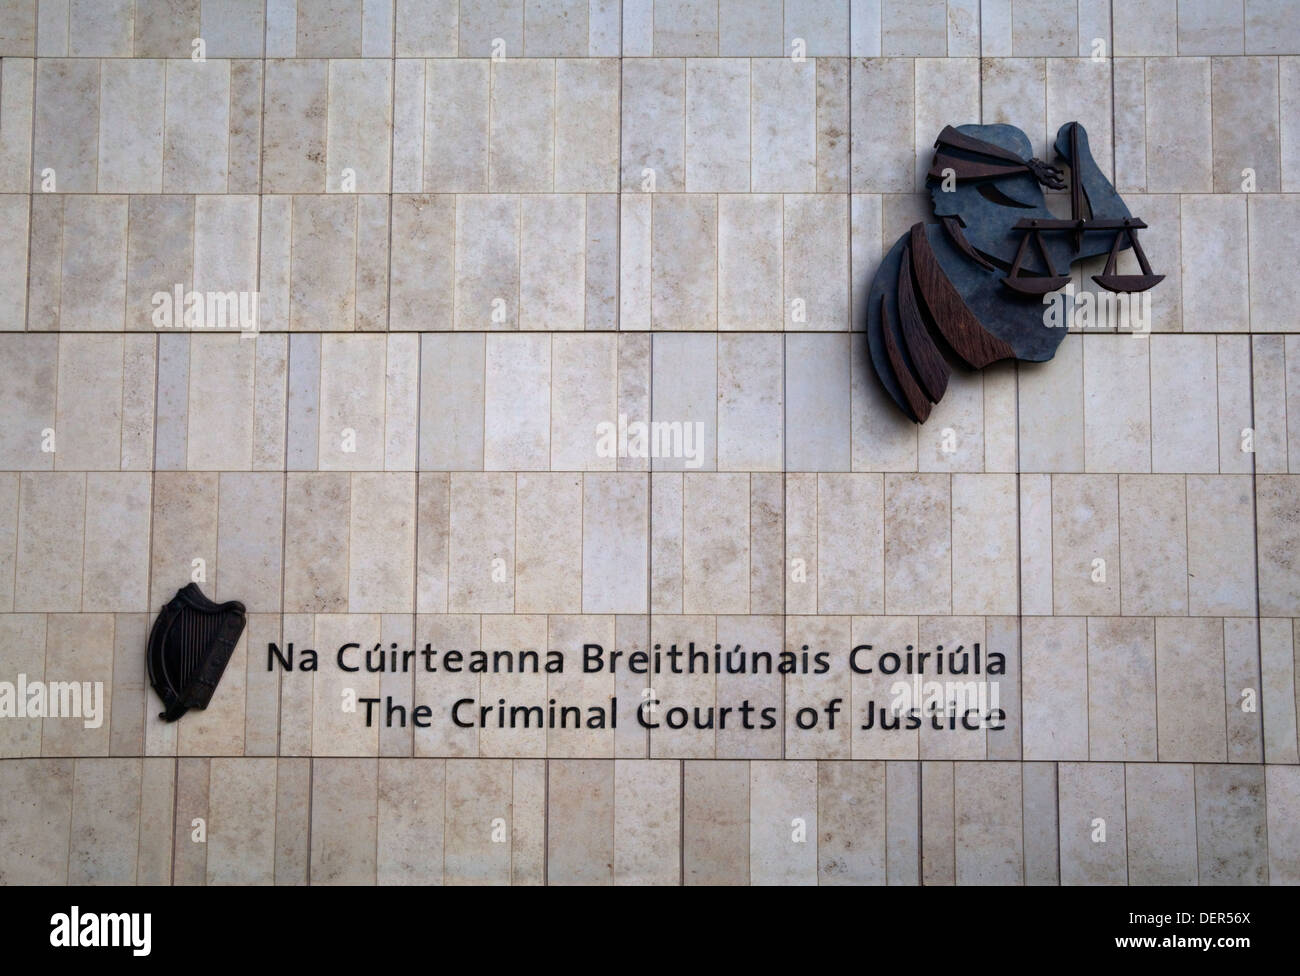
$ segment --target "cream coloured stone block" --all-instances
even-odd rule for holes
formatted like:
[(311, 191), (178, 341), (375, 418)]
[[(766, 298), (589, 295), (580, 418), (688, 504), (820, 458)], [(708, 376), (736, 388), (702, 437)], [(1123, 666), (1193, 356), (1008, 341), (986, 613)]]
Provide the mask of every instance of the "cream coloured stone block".
[(1225, 709), (1220, 690), (1224, 688), (1223, 624), (1219, 618), (1156, 618), (1156, 675), (1160, 761), (1224, 762), (1226, 758)]
[(1089, 758), (1087, 623), (1082, 617), (1031, 617), (1023, 620), (1022, 659), (1022, 692), (1024, 760), (1054, 759), (1063, 760), (1085, 760)]
[(750, 764), (750, 861), (751, 883), (760, 885), (783, 884), (817, 884), (817, 764), (812, 762), (781, 762), (755, 761)]

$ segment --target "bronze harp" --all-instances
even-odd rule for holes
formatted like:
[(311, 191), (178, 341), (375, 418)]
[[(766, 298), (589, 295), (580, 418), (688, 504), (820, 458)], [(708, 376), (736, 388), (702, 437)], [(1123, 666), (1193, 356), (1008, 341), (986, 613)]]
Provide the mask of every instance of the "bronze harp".
[(150, 683), (166, 706), (159, 717), (168, 722), (176, 721), (191, 708), (206, 709), (245, 626), (246, 614), (244, 605), (237, 601), (218, 604), (208, 599), (194, 582), (179, 590), (162, 609), (151, 630), (147, 650), (147, 667)]

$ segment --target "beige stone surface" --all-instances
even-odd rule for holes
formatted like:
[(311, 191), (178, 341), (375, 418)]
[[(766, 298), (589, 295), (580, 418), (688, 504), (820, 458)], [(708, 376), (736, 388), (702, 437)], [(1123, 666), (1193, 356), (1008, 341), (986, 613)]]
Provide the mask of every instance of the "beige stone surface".
[[(1300, 32), (1288, 3), (1193, 0), (784, 0), (20, 0), (0, 3), (0, 557), (0, 679), (102, 683), (103, 723), (34, 716), (0, 723), (0, 882), (182, 884), (1261, 884), (1299, 881), (1300, 658), (1300, 299), (1292, 256), (1300, 174)], [(946, 124), (1009, 122), (1048, 160), (1058, 126), (1083, 121), (1097, 162), (1125, 197), (1156, 270), (1151, 335), (1069, 334), (1052, 361), (954, 370), (946, 396), (921, 427), (901, 417), (872, 375), (863, 323), (870, 279), (887, 247), (932, 210), (923, 191), (935, 134)], [(210, 708), (164, 724), (141, 657), (155, 612), (188, 581), (250, 613)], [(978, 646), (1007, 660), (996, 686), (1004, 730), (882, 729), (879, 715), (912, 674), (849, 671), (850, 649), (917, 654)], [(628, 654), (694, 648), (826, 655), (827, 670), (638, 673)], [(450, 704), (611, 707), (618, 727), (453, 726)], [(257, 298), (258, 333), (157, 326), (154, 311), (175, 292)], [(436, 670), (339, 671), (333, 656), (343, 646), (436, 652)], [(470, 652), (563, 650), (564, 672), (470, 669)], [(690, 443), (602, 444), (598, 430), (661, 423), (701, 431)], [(318, 672), (267, 668), (269, 643), (320, 652)], [(383, 724), (385, 699), (432, 708), (428, 726)], [(717, 716), (744, 703), (772, 709), (769, 727), (746, 730)], [(616, 666), (578, 667), (584, 643), (624, 652)], [(353, 698), (380, 698), (380, 721), (368, 727)], [(638, 707), (653, 697), (657, 729), (638, 723)], [(1070, 271), (1087, 288), (1097, 259)]]

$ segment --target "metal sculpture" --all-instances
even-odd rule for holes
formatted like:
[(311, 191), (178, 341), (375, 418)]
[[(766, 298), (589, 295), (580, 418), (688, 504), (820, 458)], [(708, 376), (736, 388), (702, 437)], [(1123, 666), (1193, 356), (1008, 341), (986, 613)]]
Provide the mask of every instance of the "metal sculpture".
[[(1070, 171), (1068, 184), (1062, 169), (1032, 157), (1029, 140), (1020, 129), (1006, 124), (949, 126), (940, 133), (927, 179), (937, 224), (915, 223), (884, 256), (868, 294), (866, 326), (872, 365), (883, 387), (905, 415), (922, 424), (946, 391), (952, 360), (974, 370), (1005, 358), (1039, 362), (1051, 359), (1068, 330), (1044, 323), (1043, 297), (1069, 283), (1071, 265), (1086, 258), (1109, 254), (1104, 271), (1092, 278), (1101, 288), (1115, 292), (1140, 292), (1154, 287), (1164, 276), (1154, 274), (1137, 236), (1148, 225), (1133, 216), (1090, 154), (1086, 132), (1080, 123), (1070, 122), (1059, 128), (1053, 148)], [(1070, 190), (1070, 219), (1059, 219), (1047, 208), (1043, 187), (1059, 190)], [(1131, 248), (1143, 273), (1117, 274), (1118, 252)]]
[(147, 669), (151, 684), (165, 706), (159, 717), (169, 722), (177, 720), (190, 708), (203, 709), (207, 707), (244, 628), (246, 617), (244, 604), (236, 601), (218, 604), (208, 599), (193, 582), (176, 592), (176, 596), (163, 607), (151, 630), (147, 650)]

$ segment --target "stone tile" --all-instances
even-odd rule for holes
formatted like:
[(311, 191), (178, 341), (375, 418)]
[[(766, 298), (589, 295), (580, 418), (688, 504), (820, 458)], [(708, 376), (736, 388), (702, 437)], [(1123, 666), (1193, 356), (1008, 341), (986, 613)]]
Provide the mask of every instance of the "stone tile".
[(1197, 883), (1196, 803), (1193, 766), (1189, 764), (1150, 763), (1129, 765), (1126, 770), (1126, 805), (1129, 883), (1141, 885), (1193, 885)]
[(186, 468), (196, 471), (248, 470), (252, 463), (256, 353), (256, 345), (234, 334), (194, 336), (190, 348), (190, 371)]
[[(59, 614), (47, 616), (45, 655), (45, 681), (78, 681), (83, 688), (82, 717), (46, 717), (42, 724), (41, 749), (44, 756), (106, 756), (109, 751), (111, 723), (114, 640), (114, 617), (109, 614)], [(87, 702), (84, 692), (87, 681), (92, 685), (91, 699)], [(99, 716), (95, 717), (91, 702), (98, 703)], [(102, 682), (102, 693), (95, 685)]]
[(489, 168), (489, 188), (495, 192), (544, 192), (554, 189), (555, 79), (555, 64), (552, 60), (508, 59), (492, 62), (490, 113)]
[(1251, 416), (1253, 396), (1251, 370), (1251, 339), (1245, 336), (1229, 336), (1219, 335), (1217, 340), (1218, 397), (1219, 409), (1220, 470), (1224, 473), (1249, 473), (1254, 471), (1254, 459), (1249, 451), (1254, 449), (1254, 435)]
[(1183, 317), (1184, 331), (1248, 331), (1250, 319), (1246, 200), (1226, 195), (1186, 195), (1181, 198), (1184, 312)]
[(1295, 662), (1292, 621), (1285, 619), (1268, 618), (1259, 620), (1260, 636), (1260, 659), (1262, 674), (1261, 690), (1264, 733), (1264, 754), (1266, 762), (1295, 764), (1300, 762), (1297, 743)]
[[(924, 487), (896, 483), (879, 475), (855, 474), (822, 474), (817, 477), (816, 517), (817, 521), (817, 609), (819, 613), (879, 613), (883, 611), (886, 594), (885, 587), (895, 582), (895, 576), (882, 574), (888, 540), (884, 528), (887, 483), (893, 491), (905, 494)], [(902, 550), (895, 549), (889, 552), (894, 559), (903, 559)], [(891, 591), (890, 596), (901, 605), (907, 603)]]
[(5, 57), (22, 56), (30, 57), (35, 53), (36, 45), (37, 7), (35, 0), (12, 0), (5, 5), (4, 11), (6, 20), (4, 26), (0, 31), (0, 55)]
[(615, 764), (613, 760), (556, 760), (549, 763), (548, 802), (547, 883), (566, 885), (581, 884), (612, 884), (614, 880)]
[(170, 883), (172, 874), (172, 826), (175, 804), (176, 762), (169, 758), (144, 758), (142, 765), (140, 832), (136, 871), (136, 883), (143, 885), (164, 885)]
[(147, 586), (151, 488), (149, 475), (145, 473), (106, 472), (88, 474), (86, 478), (86, 521), (83, 563), (82, 608), (87, 611), (144, 611), (148, 609)]
[[(280, 689), (280, 674), (266, 669), (266, 650), (271, 642), (283, 648), (282, 635), (282, 618), (277, 614), (251, 614), (248, 620), (245, 721), (244, 740), (244, 754), (248, 756), (275, 756), (279, 753)], [(141, 633), (143, 637), (145, 621), (141, 618)], [(122, 623), (119, 617), (118, 632), (122, 631)]]
[(388, 192), (390, 185), (393, 65), (389, 61), (374, 59), (334, 60), (330, 62), (327, 83), (330, 94), (326, 123), (326, 189), (330, 192)]
[(942, 57), (947, 53), (947, 0), (923, 0), (919, 3), (902, 0), (882, 0), (880, 9), (881, 53), (887, 57), (897, 56)]
[(1059, 764), (1060, 880), (1063, 885), (1126, 884), (1128, 879), (1125, 802), (1125, 765), (1117, 763), (1067, 763)]
[(1018, 505), (1015, 476), (1010, 475), (958, 475), (952, 477), (952, 523), (960, 529), (952, 535), (953, 612), (959, 614), (1016, 614), (1019, 605), (1017, 556), (1016, 552)]
[(676, 885), (681, 877), (680, 821), (682, 805), (681, 790), (681, 767), (679, 762), (662, 760), (616, 760), (614, 764), (614, 883), (629, 885)]
[(1199, 883), (1204, 885), (1268, 884), (1268, 853), (1265, 802), (1265, 768), (1257, 766), (1216, 765), (1203, 764), (1195, 766)]
[(1053, 0), (1021, 0), (1020, 4), (1012, 4), (1012, 51), (1016, 57), (1071, 57), (1078, 54), (1078, 11), (1076, 7)]
[(818, 764), (818, 879), (820, 884), (883, 884), (886, 880), (886, 815), (885, 764), (881, 762), (823, 762)]
[(1174, 472), (1216, 472), (1218, 468), (1218, 432), (1217, 399), (1211, 400), (1207, 394), (1210, 388), (1217, 385), (1217, 359), (1216, 342), (1207, 335), (1151, 335), (1151, 379), (1152, 469)]
[(276, 806), (277, 759), (273, 758), (213, 758), (210, 765), (209, 786), (207, 878), (208, 885), (272, 884), (275, 876)]
[(301, 196), (294, 199), (292, 210), (292, 270), (290, 281), (289, 328), (294, 331), (352, 331), (356, 326), (357, 300), (357, 200), (342, 194), (333, 196)]
[(1234, 762), (1263, 762), (1263, 728), (1259, 705), (1261, 681), (1259, 620), (1255, 618), (1224, 620), (1225, 694), (1228, 760)]
[(717, 322), (717, 198), (712, 195), (660, 195), (652, 199), (652, 220), (651, 255), (652, 273), (651, 310), (652, 328), (660, 330), (713, 330)]
[(550, 464), (551, 339), (548, 333), (543, 335), (489, 336), (486, 345), (486, 372), (484, 388), (485, 418), (484, 467), (490, 470), (545, 470)]
[(1052, 545), (1054, 608), (1061, 613), (1115, 614), (1119, 611), (1120, 592), (1118, 572), (1120, 553), (1117, 485), (1113, 478), (1086, 475), (1060, 475), (1052, 477)]
[(1220, 691), (1224, 686), (1223, 624), (1218, 618), (1156, 618), (1156, 674), (1159, 759), (1165, 761), (1223, 762), (1226, 758), (1225, 710), (1221, 706)]
[[(831, 759), (848, 760), (851, 756), (851, 675), (846, 668), (833, 666), (823, 675), (814, 672), (788, 674), (784, 680), (785, 760), (808, 759)], [(851, 617), (822, 615), (815, 617), (794, 616), (786, 619), (784, 651), (798, 656), (806, 650), (813, 661), (820, 655), (832, 662), (843, 659), (844, 649), (850, 646)], [(826, 710), (833, 705), (839, 709), (833, 718)]]
[[(850, 678), (854, 711), (861, 719), (854, 722), (851, 732), (851, 751), (854, 759), (916, 759), (919, 755), (919, 735), (917, 731), (904, 728), (885, 728), (879, 715), (895, 698), (894, 683), (896, 678), (882, 672), (875, 665), (870, 674), (852, 673)], [(890, 616), (854, 617), (851, 624), (852, 645), (856, 647), (864, 645), (878, 653), (903, 653), (906, 647), (919, 645), (917, 617)], [(867, 708), (874, 701), (877, 717), (871, 728), (864, 728)]]
[(775, 194), (721, 194), (718, 198), (718, 329), (723, 330), (747, 330), (776, 329), (783, 317), (783, 199)]
[(827, 194), (805, 195), (785, 195), (783, 217), (784, 239), (784, 287), (787, 328), (797, 331), (833, 331), (849, 329), (849, 294), (844, 285), (849, 275), (848, 242), (849, 234), (847, 196)]
[(26, 327), (28, 271), (28, 247), (30, 218), (29, 197), (15, 194), (0, 196), (0, 215), (13, 230), (13, 235), (0, 245), (0, 301), (5, 311), (0, 312), (0, 332), (19, 331)]
[(310, 849), (308, 844), (311, 802), (311, 759), (282, 758), (277, 761), (275, 841), (275, 881), (277, 885), (305, 885), (308, 881)]
[[(1172, 58), (1156, 57), (1146, 61), (1147, 123), (1147, 191), (1153, 193), (1178, 192), (1210, 192), (1213, 184), (1212, 173), (1211, 81), (1210, 60), (1205, 58)], [(1117, 21), (1116, 54), (1140, 53), (1123, 49)], [(1171, 5), (1173, 0), (1161, 0)]]
[(453, 612), (511, 612), (514, 600), (513, 569), (515, 562), (515, 477), (511, 473), (454, 474), (451, 480), (451, 511), (449, 553), (449, 609)]
[[(849, 128), (851, 112), (849, 82), (851, 65), (848, 59), (823, 57), (817, 60), (816, 92), (817, 112), (817, 192), (848, 192), (851, 184), (851, 169)], [(842, 38), (826, 37), (819, 42), (831, 47), (838, 44), (842, 50), (847, 44), (847, 31)]]
[(79, 473), (42, 473), (23, 473), (20, 479), (13, 609), (19, 611), (77, 611), (81, 609), (86, 487), (86, 475)]
[(708, 334), (671, 334), (654, 337), (651, 348), (651, 423), (667, 424), (658, 446), (651, 444), (651, 467), (656, 470), (712, 470), (716, 468), (717, 440), (717, 336)]
[(576, 194), (558, 195), (527, 195), (520, 198), (520, 279), (519, 284), (520, 328), (524, 330), (580, 330), (584, 324), (585, 283), (585, 198)]
[(517, 478), (516, 575), (516, 611), (521, 612), (577, 613), (582, 607), (582, 539), (583, 477), (578, 474), (521, 474)]
[(75, 762), (70, 849), (68, 861), (68, 883), (73, 884), (134, 884), (136, 879), (141, 791), (142, 760), (138, 759), (80, 759)]
[(817, 191), (817, 72), (815, 59), (799, 62), (789, 58), (775, 59), (756, 59), (751, 62), (751, 92), (750, 115), (751, 149), (750, 187), (753, 191), (812, 192)]
[[(256, 0), (207, 0), (200, 3), (200, 36), (205, 40), (208, 57), (230, 57), (257, 58), (263, 54), (265, 36), (267, 29), (264, 4)], [(189, 48), (192, 35), (185, 35), (185, 45)]]
[(541, 760), (515, 760), (513, 764), (513, 793), (512, 802), (514, 823), (512, 833), (511, 879), (514, 884), (540, 886), (546, 883), (546, 811), (547, 765)]
[(501, 834), (502, 829), (509, 830), (513, 819), (511, 796), (512, 764), (507, 760), (454, 760), (446, 764), (446, 808), (443, 846), (445, 850), (445, 883), (451, 885), (509, 883), (511, 876), (511, 849), (509, 833)]
[(437, 884), (443, 881), (444, 859), (444, 835), (446, 763), (441, 759), (380, 759), (378, 778), (377, 861), (377, 883), (382, 884)]
[(482, 192), (488, 190), (490, 63), (484, 60), (427, 60), (424, 67), (425, 88), (423, 130), (423, 190), (430, 192)]
[(913, 471), (917, 469), (918, 427), (898, 410), (881, 386), (871, 367), (864, 334), (856, 333), (851, 336), (850, 368), (851, 372), (851, 466), (853, 471)]
[(817, 883), (817, 764), (812, 762), (778, 761), (755, 761), (750, 763), (750, 883), (760, 885)]
[(1105, 761), (1155, 761), (1157, 757), (1155, 635), (1153, 621), (1143, 618), (1107, 617), (1089, 619), (1087, 623), (1088, 706), (1089, 716), (1089, 759)]
[(975, 763), (959, 762), (954, 764), (955, 879), (957, 884), (1021, 884), (1024, 876), (1023, 831), (1023, 809), (1020, 800), (1022, 767), (1017, 763)]
[(920, 778), (919, 765), (914, 762), (888, 762), (886, 766), (886, 795), (891, 798), (887, 812), (887, 885), (916, 885), (920, 883), (919, 817), (920, 793)]
[[(230, 138), (231, 84), (230, 61), (197, 62), (185, 60), (168, 60), (166, 74), (166, 107), (162, 138), (162, 187), (165, 192), (225, 193), (228, 188), (228, 154)], [(268, 132), (287, 133), (290, 115), (267, 115)], [(293, 127), (301, 126), (302, 117), (294, 115)]]
[(786, 613), (815, 614), (818, 606), (818, 509), (817, 502), (818, 486), (816, 476), (811, 474), (787, 474), (784, 486), (785, 538), (784, 556), (787, 568), (786, 573), (789, 580), (785, 609)]
[(1278, 0), (1245, 0), (1245, 49), (1247, 54), (1290, 54), (1300, 48), (1300, 35), (1292, 18), (1288, 17), (1289, 7)]
[(687, 761), (683, 763), (682, 832), (683, 884), (691, 885), (746, 884), (750, 875), (749, 831), (750, 823), (750, 763), (738, 761)]
[(0, 875), (7, 884), (67, 884), (69, 871), (70, 837), (74, 789), (74, 759), (48, 759), (0, 763), (0, 821), (8, 841), (0, 855)]
[(32, 192), (48, 190), (66, 193), (94, 193), (97, 188), (97, 153), (100, 91), (99, 64), (95, 60), (44, 58), (36, 62), (36, 97), (32, 157)]
[(312, 761), (311, 798), (310, 812), (311, 823), (310, 884), (375, 884), (377, 871), (378, 791), (378, 759), (318, 758)]
[(1259, 587), (1259, 613), (1265, 616), (1297, 616), (1300, 605), (1300, 582), (1295, 571), (1295, 555), (1300, 549), (1300, 497), (1295, 476), (1267, 475), (1256, 478), (1256, 518), (1258, 541)]
[(1300, 185), (1300, 164), (1300, 127), (1294, 122), (1300, 102), (1300, 58), (1292, 57), (1279, 58), (1280, 119), (1281, 123), (1280, 145), (1281, 149), (1281, 186), (1284, 191), (1295, 191)]
[(158, 60), (109, 60), (101, 64), (100, 89), (100, 112), (98, 188), (100, 192), (159, 192), (162, 184), (163, 99), (165, 63)]
[(1087, 624), (1083, 618), (1070, 617), (1032, 618), (1023, 619), (1022, 658), (1022, 696), (1024, 757), (1026, 761), (1043, 759), (1086, 760), (1089, 756), (1089, 726)]
[[(0, 617), (0, 634), (10, 649), (6, 663), (11, 675), (5, 680), (16, 682), (18, 675), (25, 674), (29, 682), (45, 679), (46, 618), (44, 614), (16, 614), (7, 612)], [(39, 756), (41, 752), (41, 735), (43, 720), (38, 716), (21, 718), (11, 715), (0, 729), (0, 757), (7, 759)], [(26, 765), (5, 762), (6, 766)]]
[(1267, 833), (1269, 850), (1268, 875), (1271, 884), (1294, 884), (1300, 877), (1300, 864), (1297, 860), (1298, 842), (1296, 827), (1300, 820), (1300, 767), (1272, 765), (1265, 768), (1266, 782)]
[(1114, 58), (1114, 72), (1113, 96), (1115, 116), (1114, 130), (1115, 142), (1115, 187), (1121, 193), (1146, 191), (1147, 181), (1146, 68), (1143, 58)]
[(326, 177), (328, 62), (321, 60), (285, 60), (274, 59), (266, 61), (263, 157), (263, 191), (268, 193), (319, 192), (325, 189)]
[(1127, 336), (1088, 335), (1083, 337), (1084, 385), (1084, 434), (1086, 471), (1149, 471), (1151, 467), (1150, 347), (1147, 341)]
[(1251, 330), (1255, 332), (1291, 332), (1297, 329), (1296, 323), (1287, 311), (1300, 301), (1300, 286), (1285, 264), (1278, 249), (1287, 238), (1288, 229), (1300, 215), (1300, 202), (1292, 195), (1259, 195), (1249, 199)]
[(686, 63), (685, 99), (685, 189), (692, 192), (742, 192), (749, 189), (751, 132), (750, 127), (751, 61), (741, 58), (690, 59)]
[(559, 60), (555, 64), (555, 190), (563, 192), (615, 192), (619, 182), (620, 95), (619, 82), (621, 62), (614, 59)]
[(284, 548), (284, 610), (292, 613), (343, 612), (348, 606), (348, 564), (340, 556), (347, 551), (351, 492), (350, 476), (345, 473), (305, 472), (286, 475), (285, 539)]
[(955, 786), (953, 762), (922, 762), (921, 766), (920, 827), (921, 853), (921, 883), (927, 886), (950, 886), (956, 883), (955, 806), (954, 798)]
[(682, 191), (685, 187), (685, 103), (686, 81), (684, 62), (676, 58), (626, 59), (622, 67), (622, 92), (621, 185), (624, 190), (654, 191), (661, 193)]
[(783, 344), (779, 334), (756, 336), (719, 336), (717, 349), (718, 361), (718, 468), (726, 470), (755, 471), (778, 471), (783, 465), (783, 403), (782, 396)]
[(1214, 190), (1218, 193), (1231, 193), (1245, 190), (1275, 192), (1280, 189), (1279, 161), (1280, 157), (1280, 134), (1278, 117), (1271, 107), (1278, 104), (1279, 74), (1277, 59), (1269, 57), (1216, 57), (1211, 60), (1212, 89)]
[(352, 613), (409, 613), (414, 611), (415, 586), (416, 482), (414, 473), (357, 473), (352, 476), (351, 495), (351, 520), (348, 545), (349, 589), (348, 607)]
[(1025, 881), (1026, 885), (1055, 885), (1060, 882), (1059, 851), (1057, 763), (1024, 763), (1021, 768), (1024, 835)]
[[(650, 756), (657, 758), (680, 758), (689, 759), (712, 758), (716, 755), (716, 729), (691, 726), (672, 728), (665, 719), (667, 710), (673, 708), (689, 708), (701, 702), (717, 701), (717, 680), (715, 674), (698, 671), (679, 673), (666, 672), (652, 675), (654, 707), (651, 717), (659, 724), (650, 730)], [(650, 620), (650, 643), (670, 652), (675, 647), (683, 654), (710, 648), (717, 640), (716, 618), (710, 615), (686, 616), (674, 614), (652, 616)]]
[(915, 64), (915, 83), (916, 103), (913, 183), (907, 190), (923, 191), (933, 151), (933, 144), (942, 128), (954, 118), (978, 118), (980, 110), (978, 90), (979, 62), (976, 58), (918, 58)]
[(950, 477), (940, 474), (889, 474), (884, 479), (884, 551), (885, 573), (884, 587), (885, 607), (889, 613), (913, 613), (946, 614), (952, 612), (952, 558)]
[(123, 323), (127, 229), (127, 198), (123, 196), (78, 196), (67, 197), (64, 206), (60, 305), (56, 327), (65, 331), (121, 331)]
[(121, 434), (123, 382), (123, 337), (109, 335), (60, 336), (57, 382), (58, 394), (55, 421), (56, 440), (55, 467), (62, 470), (117, 470), (121, 462)]
[(786, 406), (786, 468), (790, 471), (849, 471), (852, 440), (851, 405), (850, 339), (848, 335), (811, 334), (786, 336), (785, 402)]
[(1194, 615), (1218, 615), (1245, 616), (1253, 614), (1256, 600), (1254, 535), (1252, 530), (1254, 515), (1251, 486), (1247, 477), (1202, 475), (1187, 477), (1187, 527), (1188, 611)]
[(508, 330), (518, 328), (519, 197), (506, 195), (468, 196), (457, 196), (455, 263), (455, 328), (469, 330)]
[(1181, 475), (1150, 476), (1120, 475), (1119, 480), (1121, 583), (1121, 604), (1124, 615), (1184, 615), (1188, 606), (1188, 541), (1185, 478)]
[(1252, 411), (1249, 424), (1241, 429), (1240, 445), (1242, 449), (1254, 454), (1252, 471), (1269, 474), (1280, 473), (1287, 471), (1286, 413), (1285, 338), (1279, 335), (1257, 335), (1250, 338), (1251, 348), (1249, 359), (1251, 373)]
[(1114, 11), (1114, 47), (1116, 56), (1132, 56), (1173, 55), (1178, 53), (1178, 0), (1143, 0)]
[(663, 613), (681, 613), (682, 604), (683, 558), (682, 554), (683, 474), (659, 472), (651, 475), (649, 508), (650, 540), (650, 591), (649, 598), (651, 611)]
[(459, 41), (459, 4), (454, 0), (399, 0), (396, 4), (396, 57), (455, 57)]
[(629, 473), (592, 473), (584, 476), (582, 506), (582, 610), (588, 613), (614, 612), (643, 613), (647, 611), (648, 482), (645, 476)]

